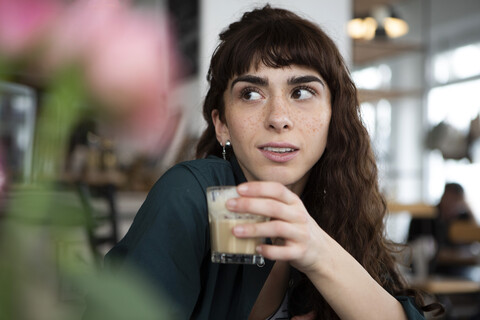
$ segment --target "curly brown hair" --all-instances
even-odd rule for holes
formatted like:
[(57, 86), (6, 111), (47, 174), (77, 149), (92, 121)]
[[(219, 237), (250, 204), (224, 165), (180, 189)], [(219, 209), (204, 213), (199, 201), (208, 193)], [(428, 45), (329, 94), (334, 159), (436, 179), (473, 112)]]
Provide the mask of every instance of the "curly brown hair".
[[(247, 72), (251, 66), (258, 67), (261, 63), (269, 67), (280, 68), (292, 65), (304, 66), (315, 69), (327, 83), (331, 93), (331, 105), (332, 113), (325, 152), (312, 169), (306, 186), (302, 195), (302, 199), (308, 211), (321, 227), (351, 254), (383, 288), (393, 294), (403, 294), (407, 286), (397, 270), (393, 252), (394, 248), (384, 237), (384, 218), (386, 211), (386, 203), (379, 190), (376, 164), (369, 137), (360, 117), (356, 88), (350, 76), (347, 66), (333, 41), (316, 25), (287, 10), (267, 6), (245, 13), (239, 21), (233, 23), (220, 34), (220, 43), (213, 54), (207, 78), (210, 84), (203, 107), (203, 114), (208, 126), (201, 137), (197, 147), (197, 158), (213, 155), (221, 156), (222, 149), (216, 139), (215, 130), (211, 115), (213, 109), (218, 109), (221, 121), (225, 121), (223, 95), (229, 80), (234, 76)], [(297, 282), (289, 301), (290, 312), (300, 314), (314, 310), (318, 319), (337, 319), (338, 317), (309, 280), (305, 277)], [(414, 293), (419, 304), (421, 300), (420, 294)]]

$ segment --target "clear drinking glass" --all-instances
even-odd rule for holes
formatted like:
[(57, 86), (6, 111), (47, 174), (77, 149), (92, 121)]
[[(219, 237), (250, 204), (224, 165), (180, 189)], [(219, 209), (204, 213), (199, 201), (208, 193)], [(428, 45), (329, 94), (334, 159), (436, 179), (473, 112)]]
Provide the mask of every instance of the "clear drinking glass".
[(211, 258), (213, 263), (256, 264), (260, 266), (264, 265), (264, 258), (256, 252), (256, 247), (260, 244), (265, 242), (265, 238), (238, 238), (233, 235), (232, 230), (235, 225), (240, 224), (256, 223), (267, 221), (267, 217), (251, 214), (235, 213), (230, 211), (226, 208), (225, 203), (228, 199), (239, 197), (234, 186), (215, 186), (207, 188), (207, 198), (211, 239)]

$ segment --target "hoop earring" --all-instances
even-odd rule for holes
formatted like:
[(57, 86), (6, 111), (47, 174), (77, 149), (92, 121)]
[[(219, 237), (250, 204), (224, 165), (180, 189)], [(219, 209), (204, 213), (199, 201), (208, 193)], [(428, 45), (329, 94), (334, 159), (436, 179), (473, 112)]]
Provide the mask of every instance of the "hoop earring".
[(227, 140), (225, 144), (226, 145), (222, 145), (222, 155), (224, 160), (228, 160), (226, 158), (226, 147), (230, 147), (231, 145), (231, 144), (230, 140)]

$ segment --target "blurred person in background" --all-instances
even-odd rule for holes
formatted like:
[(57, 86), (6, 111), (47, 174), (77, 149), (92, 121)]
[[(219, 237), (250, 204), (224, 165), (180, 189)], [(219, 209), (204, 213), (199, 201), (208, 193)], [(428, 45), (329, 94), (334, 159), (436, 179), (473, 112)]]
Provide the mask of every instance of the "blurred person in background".
[[(471, 244), (458, 243), (450, 235), (451, 226), (457, 222), (466, 222), (476, 225), (474, 216), (465, 196), (464, 188), (460, 184), (451, 182), (445, 184), (444, 191), (440, 200), (436, 207), (437, 211), (437, 215), (433, 218), (415, 218), (411, 220), (408, 237), (408, 242), (413, 243), (417, 242), (421, 239), (431, 238), (434, 242), (431, 247), (432, 252), (428, 254), (433, 258), (429, 263), (428, 273), (432, 274), (437, 273), (450, 273), (454, 270), (458, 271), (462, 269), (457, 266), (443, 265), (442, 258), (444, 254), (449, 254), (453, 251), (459, 252), (464, 249), (469, 250)], [(413, 267), (415, 273), (415, 265)]]
[(448, 235), (449, 231), (449, 226), (456, 221), (466, 221), (475, 223), (475, 219), (470, 207), (466, 199), (463, 187), (457, 183), (447, 183), (444, 188), (444, 192), (437, 206), (438, 210), (438, 220), (437, 218), (438, 227), (435, 237), (440, 248), (453, 245), (451, 240)]

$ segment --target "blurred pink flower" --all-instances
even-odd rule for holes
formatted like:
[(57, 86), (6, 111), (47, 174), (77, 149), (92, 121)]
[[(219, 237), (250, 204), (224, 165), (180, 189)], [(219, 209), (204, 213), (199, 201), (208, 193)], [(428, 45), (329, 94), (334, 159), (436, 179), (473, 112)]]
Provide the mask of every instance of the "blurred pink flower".
[(102, 36), (107, 30), (123, 19), (119, 18), (128, 14), (128, 8), (117, 0), (108, 1), (88, 0), (79, 0), (65, 7), (51, 31), (48, 38), (44, 61), (44, 69), (49, 72), (73, 63), (80, 63), (95, 44), (97, 38)]
[[(67, 5), (63, 0), (0, 0), (0, 12), (2, 6), (13, 12), (25, 12), (27, 4), (36, 10), (32, 16), (38, 17), (36, 26), (49, 27), (40, 51), (33, 63), (48, 80), (60, 70), (68, 70), (72, 67), (80, 71), (89, 95), (98, 106), (94, 106), (124, 129), (124, 131), (150, 147), (156, 143), (163, 145), (162, 135), (169, 136), (168, 130), (172, 130), (168, 123), (174, 119), (168, 98), (178, 71), (178, 56), (167, 16), (153, 16), (133, 8), (127, 0), (76, 0)], [(17, 39), (18, 33), (10, 32), (9, 38)], [(34, 23), (17, 24), (25, 29)], [(17, 51), (26, 47), (16, 44)], [(9, 17), (10, 21), (17, 21)]]
[(40, 39), (57, 16), (61, 8), (61, 3), (57, 0), (0, 0), (0, 53), (9, 56), (14, 56), (20, 54), (25, 54), (25, 50), (31, 49)]
[[(124, 108), (139, 108), (138, 103), (152, 103), (154, 100), (163, 104), (164, 96), (170, 88), (175, 65), (170, 52), (170, 42), (166, 24), (163, 20), (157, 22), (142, 16), (132, 14), (128, 16), (119, 17), (117, 23), (105, 25), (103, 29), (97, 36), (86, 54), (86, 73), (87, 81), (91, 88), (104, 102), (113, 106), (120, 112)], [(132, 106), (132, 102), (138, 105)]]
[(43, 68), (50, 72), (73, 64), (80, 65), (89, 92), (111, 119), (123, 125), (124, 135), (130, 135), (147, 147), (156, 144), (163, 144), (161, 136), (169, 134), (167, 123), (171, 118), (168, 97), (178, 70), (177, 55), (167, 16), (153, 16), (134, 9), (125, 1), (109, 1), (85, 0), (76, 2), (66, 8), (50, 34), (48, 46), (43, 63)]
[(169, 97), (177, 70), (177, 55), (174, 49), (171, 33), (166, 16), (156, 19), (141, 12), (131, 12), (127, 15), (117, 10), (117, 15), (110, 20), (111, 24), (104, 24), (102, 32), (97, 32), (96, 36), (92, 38), (90, 49), (85, 53), (86, 61), (86, 75), (87, 83), (95, 96), (107, 110), (125, 120), (125, 129), (143, 145), (144, 149), (159, 148), (163, 137), (169, 133), (168, 121), (172, 120)]

